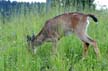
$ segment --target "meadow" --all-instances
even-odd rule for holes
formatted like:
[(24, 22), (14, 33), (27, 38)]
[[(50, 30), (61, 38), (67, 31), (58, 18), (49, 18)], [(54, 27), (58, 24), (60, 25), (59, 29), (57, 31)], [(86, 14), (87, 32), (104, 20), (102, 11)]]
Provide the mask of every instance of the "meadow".
[[(83, 61), (81, 60), (82, 56), (82, 44), (80, 40), (73, 34), (69, 36), (64, 37), (58, 42), (57, 47), (57, 54), (56, 56), (52, 55), (51, 49), (52, 45), (52, 43), (48, 43), (46, 42), (38, 49), (36, 54), (32, 54), (32, 53), (28, 51), (27, 46), (26, 35), (31, 35), (34, 33), (35, 35), (40, 31), (46, 20), (50, 19), (51, 18), (60, 14), (60, 13), (52, 11), (48, 13), (44, 13), (40, 15), (31, 13), (27, 15), (24, 15), (22, 14), (18, 16), (14, 16), (10, 18), (12, 20), (6, 22), (5, 24), (2, 23), (2, 19), (0, 19), (0, 71), (107, 71), (108, 69), (108, 30), (107, 31), (108, 27), (108, 11), (91, 11), (93, 12), (85, 11), (81, 11), (84, 13), (91, 13), (96, 15), (99, 20), (99, 24), (97, 25), (94, 23), (92, 19), (91, 20), (90, 25), (88, 29), (88, 33), (92, 38), (97, 40), (99, 48), (101, 52), (102, 59), (99, 61), (97, 60), (92, 46), (89, 47), (89, 52), (88, 57), (84, 60)], [(62, 11), (61, 13), (63, 13)]]

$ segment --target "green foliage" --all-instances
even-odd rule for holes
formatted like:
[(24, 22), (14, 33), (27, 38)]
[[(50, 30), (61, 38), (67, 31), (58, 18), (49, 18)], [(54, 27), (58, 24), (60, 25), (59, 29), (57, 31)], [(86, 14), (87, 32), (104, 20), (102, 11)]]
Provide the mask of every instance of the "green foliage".
[(58, 5), (60, 9), (60, 7), (66, 8), (65, 9), (66, 11), (67, 7), (69, 9), (73, 8), (72, 7), (76, 9), (77, 11), (82, 10), (89, 8), (89, 9), (94, 10), (95, 9), (95, 5), (93, 4), (94, 0), (51, 0), (52, 2), (52, 7), (54, 7)]
[(62, 9), (60, 12), (55, 12), (55, 9), (53, 10), (47, 14), (45, 13), (40, 14), (42, 15), (37, 14), (33, 15), (35, 14), (32, 12), (28, 14), (24, 15), (25, 14), (21, 14), (18, 16), (14, 15), (14, 16), (10, 18), (10, 21), (4, 21), (7, 23), (3, 24), (2, 19), (0, 19), (0, 71), (107, 71), (108, 69), (108, 47), (107, 49), (108, 45), (107, 46), (108, 40), (107, 42), (108, 36), (107, 31), (108, 27), (107, 25), (108, 21), (106, 20), (108, 17), (107, 12), (103, 11), (98, 12), (98, 11), (93, 12), (83, 11), (86, 13), (91, 13), (95, 14), (98, 18), (99, 19), (99, 23), (97, 26), (92, 20), (88, 30), (89, 35), (97, 40), (100, 51), (101, 51), (102, 59), (101, 61), (98, 61), (95, 56), (92, 45), (89, 49), (89, 54), (86, 60), (83, 61), (81, 60), (82, 56), (82, 44), (80, 41), (74, 34), (69, 36), (63, 37), (59, 42), (58, 40), (57, 51), (57, 55), (53, 55), (51, 49), (53, 44), (45, 42), (41, 47), (39, 47), (36, 54), (32, 54), (28, 51), (27, 47), (26, 36), (27, 34), (32, 35), (34, 32), (35, 36), (41, 29), (47, 19), (54, 17), (54, 16), (59, 14), (62, 13)]

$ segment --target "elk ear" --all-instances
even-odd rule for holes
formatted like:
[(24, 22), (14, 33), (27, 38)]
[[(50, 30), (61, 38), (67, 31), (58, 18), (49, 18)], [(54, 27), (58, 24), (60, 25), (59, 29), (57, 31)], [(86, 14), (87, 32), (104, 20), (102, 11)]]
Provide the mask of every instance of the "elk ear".
[(35, 39), (35, 35), (33, 33), (31, 40), (33, 41)]
[(31, 41), (31, 38), (28, 34), (27, 37), (27, 41)]

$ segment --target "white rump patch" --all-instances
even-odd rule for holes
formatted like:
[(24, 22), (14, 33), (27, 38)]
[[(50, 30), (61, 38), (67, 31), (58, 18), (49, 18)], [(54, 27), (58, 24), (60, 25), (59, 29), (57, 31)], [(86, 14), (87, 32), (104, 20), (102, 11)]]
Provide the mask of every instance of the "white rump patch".
[(86, 33), (90, 22), (89, 21), (89, 17), (87, 17), (87, 21), (86, 30)]

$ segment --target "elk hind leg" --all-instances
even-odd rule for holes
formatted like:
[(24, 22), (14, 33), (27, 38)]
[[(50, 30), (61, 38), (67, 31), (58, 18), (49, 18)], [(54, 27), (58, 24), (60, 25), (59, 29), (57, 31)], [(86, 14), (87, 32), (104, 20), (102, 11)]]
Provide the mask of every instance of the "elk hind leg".
[(86, 56), (87, 58), (88, 52), (89, 43), (83, 41), (84, 46), (83, 51), (83, 58), (84, 60)]
[(97, 45), (97, 42), (89, 37), (90, 36), (84, 35), (81, 37), (81, 40), (87, 43), (92, 45), (96, 54), (96, 56), (100, 58), (100, 51)]

